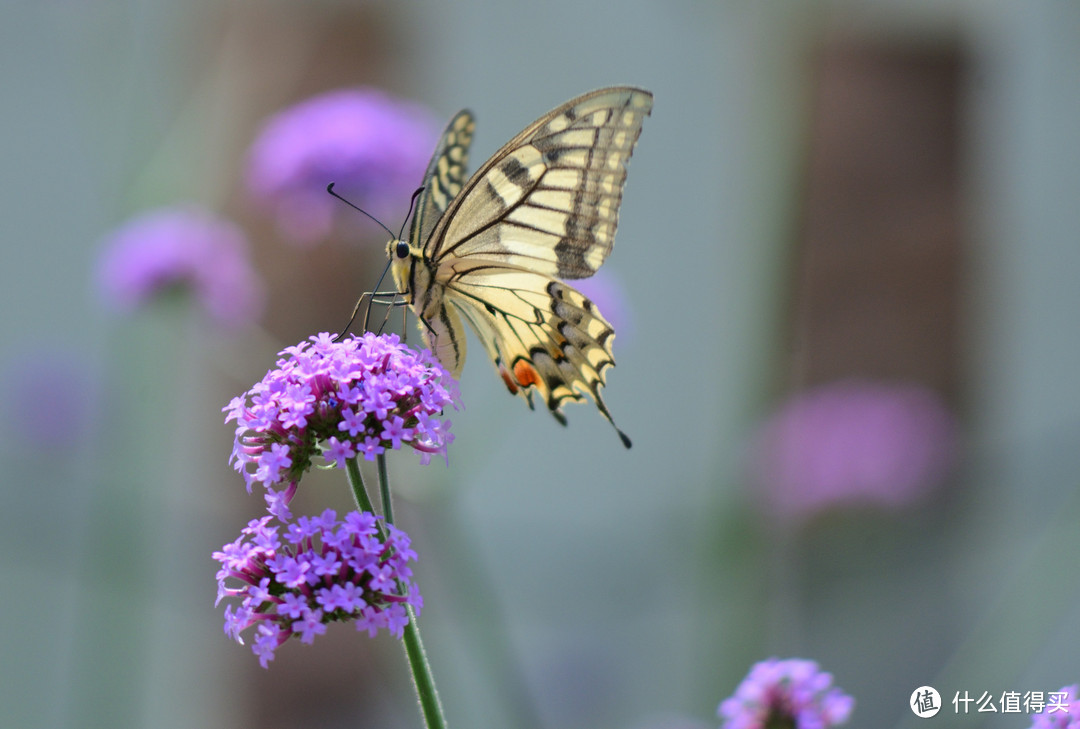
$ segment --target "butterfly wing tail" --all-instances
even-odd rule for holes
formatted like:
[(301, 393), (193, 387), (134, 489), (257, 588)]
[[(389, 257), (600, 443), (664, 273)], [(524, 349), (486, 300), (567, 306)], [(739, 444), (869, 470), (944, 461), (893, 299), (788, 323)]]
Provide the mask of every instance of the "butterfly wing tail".
[(616, 424), (611, 414), (603, 400), (598, 390), (592, 393), (593, 398), (599, 410), (602, 414), (609, 422), (615, 430), (625, 448), (630, 449), (632, 446), (632, 442), (625, 432), (620, 429)]

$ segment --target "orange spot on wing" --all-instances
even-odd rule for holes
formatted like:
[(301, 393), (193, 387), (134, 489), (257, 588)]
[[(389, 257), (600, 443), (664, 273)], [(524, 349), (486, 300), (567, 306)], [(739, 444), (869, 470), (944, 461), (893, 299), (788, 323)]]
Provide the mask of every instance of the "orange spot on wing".
[(540, 376), (532, 365), (524, 360), (519, 360), (514, 365), (514, 376), (518, 383), (523, 387), (527, 387), (533, 385), (539, 385), (541, 382)]
[(501, 364), (499, 368), (499, 373), (511, 394), (516, 394), (518, 391), (518, 387), (511, 378), (510, 373)]

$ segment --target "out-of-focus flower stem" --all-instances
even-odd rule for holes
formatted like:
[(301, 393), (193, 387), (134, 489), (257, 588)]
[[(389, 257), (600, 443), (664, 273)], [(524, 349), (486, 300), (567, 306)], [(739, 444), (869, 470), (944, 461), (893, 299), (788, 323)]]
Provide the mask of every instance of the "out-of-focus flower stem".
[[(404, 629), (403, 640), (408, 661), (418, 699), (427, 729), (446, 729), (446, 722), (431, 671), (421, 639), (414, 608), (406, 602), (405, 607), (409, 620)], [(356, 457), (346, 460), (347, 474), (357, 505), (361, 510), (375, 513), (365, 487)], [(384, 454), (378, 454), (377, 459), (378, 473), (381, 497), (383, 501), (385, 523), (392, 524), (392, 512), (390, 504), (389, 483)]]

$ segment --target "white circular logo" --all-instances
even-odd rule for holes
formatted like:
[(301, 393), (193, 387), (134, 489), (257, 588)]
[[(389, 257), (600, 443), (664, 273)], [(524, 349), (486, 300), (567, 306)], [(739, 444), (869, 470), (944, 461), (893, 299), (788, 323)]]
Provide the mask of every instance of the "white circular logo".
[(941, 710), (941, 698), (939, 692), (931, 686), (921, 686), (912, 692), (909, 704), (914, 714), (921, 718), (929, 718), (934, 716)]

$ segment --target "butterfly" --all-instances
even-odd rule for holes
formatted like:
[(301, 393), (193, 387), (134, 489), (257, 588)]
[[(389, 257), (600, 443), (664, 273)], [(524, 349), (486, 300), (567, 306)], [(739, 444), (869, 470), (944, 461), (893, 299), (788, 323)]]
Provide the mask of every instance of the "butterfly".
[(632, 87), (610, 87), (584, 94), (543, 115), (503, 146), (466, 181), (465, 171), (475, 127), (474, 116), (465, 109), (453, 117), (444, 131), (427, 168), (407, 240), (391, 239), (386, 246), (397, 295), (416, 313), (427, 347), (455, 378), (460, 376), (467, 349), (463, 321), (471, 325), (510, 392), (522, 396), (532, 409), (534, 393), (564, 426), (563, 402), (590, 397), (629, 449), (631, 441), (616, 425), (600, 394), (607, 368), (614, 365), (612, 350), (614, 330), (592, 302), (564, 281), (593, 276), (612, 249), (628, 162), (652, 104), (652, 93)]

